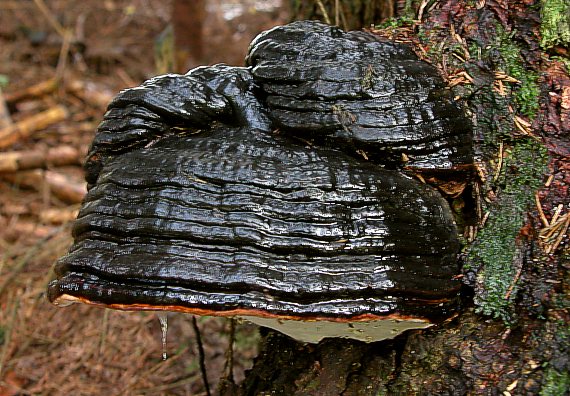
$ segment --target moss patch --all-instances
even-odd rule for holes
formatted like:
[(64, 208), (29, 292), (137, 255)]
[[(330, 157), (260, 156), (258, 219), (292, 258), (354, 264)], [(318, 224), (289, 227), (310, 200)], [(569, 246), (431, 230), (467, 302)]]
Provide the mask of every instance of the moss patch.
[(375, 25), (375, 29), (380, 29), (399, 28), (407, 25), (411, 25), (413, 22), (413, 12), (412, 10), (410, 16), (407, 14), (401, 17), (397, 17), (389, 18), (384, 21), (380, 23)]
[[(545, 372), (540, 393), (541, 396), (550, 396), (567, 395), (570, 391), (570, 372), (568, 369), (568, 353), (570, 349), (570, 325), (563, 320), (559, 319), (555, 325), (554, 344), (557, 347), (552, 357), (548, 363)], [(564, 301), (567, 305), (568, 300)]]
[(526, 68), (521, 53), (521, 48), (515, 44), (512, 35), (507, 34), (500, 25), (497, 29), (497, 41), (496, 45), (500, 52), (504, 64), (505, 72), (510, 76), (520, 81), (520, 85), (514, 90), (515, 101), (518, 106), (520, 113), (532, 118), (536, 115), (539, 105), (538, 99), (540, 91), (538, 84), (538, 73)]
[[(501, 319), (508, 324), (514, 321), (514, 302), (518, 294), (517, 274), (523, 264), (522, 252), (526, 249), (520, 232), (526, 221), (527, 213), (534, 201), (534, 193), (542, 184), (542, 176), (545, 172), (548, 158), (546, 150), (540, 143), (531, 138), (516, 138), (514, 122), (515, 115), (524, 115), (532, 119), (538, 113), (540, 89), (538, 83), (539, 74), (528, 67), (514, 38), (499, 24), (491, 24), (495, 34), (488, 37), (491, 41), (481, 49), (481, 43), (468, 42), (472, 58), (477, 57), (492, 70), (503, 72), (519, 81), (519, 83), (503, 83), (504, 92), (498, 91), (494, 75), (475, 64), (466, 64), (466, 70), (475, 79), (475, 84), (463, 86), (468, 91), (461, 96), (468, 97), (469, 106), (477, 116), (475, 131), (482, 159), (489, 163), (490, 174), (482, 191), (492, 191), (500, 198), (486, 208), (491, 212), (486, 224), (467, 251), (466, 268), (478, 269), (475, 300), (477, 312)], [(495, 178), (494, 171), (497, 167), (498, 146), (502, 141), (506, 155), (499, 175)]]
[[(568, 292), (569, 282), (569, 273), (565, 271), (562, 289), (558, 293), (554, 294), (550, 302), (550, 309), (548, 313), (548, 319), (545, 325), (546, 330), (541, 335), (542, 342), (549, 346), (549, 350), (545, 352), (546, 362), (542, 364), (545, 369), (542, 382), (542, 386), (539, 394), (542, 396), (566, 395), (570, 394), (570, 323), (568, 319), (570, 318), (570, 295)], [(561, 256), (561, 261), (568, 260), (567, 254), (568, 250)]]
[(521, 244), (518, 238), (521, 229), (525, 222), (526, 214), (533, 200), (533, 194), (540, 186), (542, 182), (542, 176), (546, 170), (547, 158), (546, 148), (531, 139), (515, 143), (509, 155), (505, 160), (499, 183), (502, 187), (501, 199), (492, 210), (487, 224), (469, 250), (467, 264), (475, 268), (482, 268), (478, 275), (478, 283), (480, 290), (475, 299), (478, 312), (501, 319), (508, 323), (513, 320), (512, 303), (517, 295), (516, 276), (517, 269), (514, 264), (517, 258), (517, 244)]
[(541, 46), (545, 49), (547, 49), (557, 45), (566, 46), (570, 46), (570, 0), (542, 0), (541, 19), (542, 20), (541, 27)]
[(549, 367), (546, 372), (543, 386), (540, 393), (541, 396), (556, 396), (565, 395), (570, 389), (570, 373), (566, 372), (560, 373), (555, 368)]

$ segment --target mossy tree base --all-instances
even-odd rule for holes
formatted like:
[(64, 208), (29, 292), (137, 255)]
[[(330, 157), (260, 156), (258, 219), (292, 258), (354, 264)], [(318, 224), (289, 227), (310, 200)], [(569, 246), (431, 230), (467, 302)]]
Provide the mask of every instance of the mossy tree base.
[[(302, 344), (272, 331), (263, 331), (261, 352), (237, 393), (247, 395), (393, 395), (400, 394), (445, 395), (481, 394), (492, 395), (562, 395), (570, 393), (570, 301), (570, 254), (567, 235), (568, 209), (570, 126), (569, 60), (549, 59), (540, 33), (549, 27), (541, 25), (541, 17), (551, 1), (502, 2), (469, 2), (446, 0), (424, 9), (422, 23), (401, 28), (403, 33), (430, 62), (438, 65), (447, 79), (456, 82), (456, 92), (464, 101), (474, 120), (478, 157), (478, 184), (475, 189), (480, 220), (475, 237), (467, 239), (464, 262), (465, 296), (464, 313), (435, 329), (409, 332), (393, 340), (370, 344), (338, 339), (326, 340), (316, 345)], [(558, 39), (556, 55), (568, 53), (567, 42)], [(549, 21), (553, 18), (550, 6), (547, 10)], [(464, 72), (472, 79), (463, 80)]]
[[(368, 344), (345, 340), (326, 340), (316, 345), (298, 343), (287, 337), (272, 331), (263, 332), (263, 348), (241, 388), (241, 394), (254, 395), (378, 395), (423, 394), (428, 395), (499, 394), (507, 389), (512, 394), (539, 394), (543, 386), (543, 371), (541, 364), (545, 356), (552, 356), (552, 352), (539, 336), (560, 337), (560, 330), (552, 320), (529, 320), (522, 326), (508, 328), (499, 321), (483, 320), (470, 309), (461, 316), (437, 329), (411, 333), (391, 341)], [(563, 373), (556, 371), (550, 375), (552, 381)]]

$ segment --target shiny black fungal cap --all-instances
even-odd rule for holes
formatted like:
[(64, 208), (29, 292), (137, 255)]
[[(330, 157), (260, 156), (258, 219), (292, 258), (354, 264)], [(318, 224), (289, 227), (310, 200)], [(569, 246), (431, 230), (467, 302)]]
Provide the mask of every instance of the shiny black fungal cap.
[(372, 161), (393, 167), (404, 166), (419, 169), (439, 170), (462, 169), (471, 166), (471, 127), (460, 108), (454, 103), (450, 92), (434, 67), (418, 59), (408, 47), (393, 43), (379, 41), (378, 37), (364, 32), (344, 32), (337, 28), (316, 22), (302, 21), (272, 29), (259, 35), (251, 44), (246, 63), (253, 67), (252, 74), (267, 95), (265, 100), (277, 127), (290, 134), (344, 150), (353, 156), (358, 150)]
[[(432, 157), (437, 165), (466, 163), (469, 154), (464, 146), (435, 154), (435, 146), (447, 147), (438, 125), (445, 125), (451, 137), (466, 133), (465, 120), (460, 131), (453, 129), (460, 112), (442, 93), (445, 87), (432, 68), (415, 58), (406, 47), (379, 42), (367, 34), (349, 33), (315, 22), (298, 22), (263, 33), (251, 45), (247, 68), (217, 66), (196, 68), (185, 75), (166, 75), (149, 80), (141, 86), (121, 92), (110, 105), (87, 156), (86, 175), (90, 187), (73, 229), (74, 245), (55, 265), (56, 279), (48, 285), (49, 300), (59, 305), (78, 301), (121, 309), (172, 310), (206, 315), (241, 316), (313, 343), (326, 336), (352, 337), (370, 341), (386, 338), (408, 328), (423, 328), (449, 317), (458, 307), (457, 254), (459, 247), (456, 228), (447, 202), (432, 188), (403, 174), (355, 156), (350, 145), (397, 157), (400, 145), (416, 166), (424, 166)], [(374, 329), (357, 329), (366, 337), (350, 334), (356, 324), (374, 323)], [(367, 72), (369, 63), (375, 65), (370, 84), (358, 73)], [(428, 118), (416, 123), (412, 117), (414, 105)], [(332, 105), (349, 112), (347, 126)], [(324, 330), (322, 323), (343, 324), (343, 329)], [(312, 146), (298, 139), (303, 136), (316, 137)], [(427, 145), (416, 153), (411, 142)], [(379, 331), (380, 323), (389, 323), (390, 329)], [(302, 324), (318, 323), (297, 333)], [(377, 75), (390, 76), (389, 81), (379, 82)], [(394, 141), (399, 134), (406, 143)], [(457, 141), (468, 142), (469, 135)], [(395, 119), (408, 116), (402, 123)]]

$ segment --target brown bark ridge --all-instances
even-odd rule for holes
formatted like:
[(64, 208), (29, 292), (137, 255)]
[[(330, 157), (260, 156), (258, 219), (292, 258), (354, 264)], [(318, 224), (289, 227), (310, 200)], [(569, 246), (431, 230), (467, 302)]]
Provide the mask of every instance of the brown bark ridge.
[(545, 3), (532, 0), (513, 2), (502, 0), (470, 2), (445, 0), (437, 2), (421, 2), (418, 9), (422, 20), (411, 24), (390, 23), (388, 28), (376, 32), (389, 38), (410, 43), (420, 56), (437, 66), (473, 118), (478, 156), (476, 181), (468, 194), (452, 203), (461, 206), (472, 206), (477, 220), (475, 225), (465, 227), (465, 252), (462, 256), (464, 287), (464, 308), (462, 314), (436, 328), (409, 332), (392, 340), (369, 344), (341, 339), (327, 339), (317, 344), (302, 344), (278, 333), (263, 328), (261, 350), (240, 388), (229, 393), (248, 395), (526, 395), (564, 395), (570, 393), (569, 260), (568, 239), (569, 209), (568, 205), (570, 129), (570, 101), (568, 61), (554, 57), (566, 43), (559, 44), (554, 52), (540, 46), (541, 18), (546, 18)]

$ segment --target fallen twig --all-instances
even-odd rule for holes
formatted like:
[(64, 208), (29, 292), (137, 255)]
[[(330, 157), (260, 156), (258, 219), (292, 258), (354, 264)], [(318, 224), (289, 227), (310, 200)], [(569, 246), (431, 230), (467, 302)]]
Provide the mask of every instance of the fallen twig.
[(4, 148), (10, 146), (19, 140), (26, 138), (38, 131), (63, 120), (68, 117), (68, 112), (66, 108), (60, 105), (59, 105), (27, 118), (12, 125), (4, 128), (0, 130), (0, 148)]
[(498, 162), (493, 180), (495, 182), (497, 181), (500, 176), (502, 168), (503, 162), (503, 158), (504, 154), (503, 150), (504, 146), (502, 140), (499, 144)]
[(524, 135), (527, 135), (532, 137), (536, 139), (536, 137), (532, 134), (531, 123), (530, 123), (521, 117), (520, 116), (516, 116), (515, 115), (514, 120), (515, 125), (520, 132)]
[(62, 45), (60, 51), (58, 62), (56, 68), (56, 78), (59, 82), (63, 77), (64, 75), (70, 48), (71, 42), (73, 38), (72, 33), (66, 30), (65, 29), (64, 33)]
[(563, 208), (563, 204), (559, 204), (556, 209), (554, 214), (551, 219), (551, 223), (556, 223), (561, 213)]
[[(0, 215), (13, 217), (16, 216), (35, 216), (39, 219), (40, 223), (54, 225), (63, 224), (72, 221), (77, 217), (79, 206), (75, 205), (63, 208), (43, 208), (43, 205), (36, 202), (27, 204), (23, 203), (17, 204), (8, 202), (0, 208)], [(13, 224), (10, 231), (13, 229), (17, 232), (19, 224)], [(20, 218), (17, 223), (23, 222)], [(29, 234), (29, 232), (24, 232), (24, 234)], [(31, 234), (35, 235), (37, 234), (32, 232)]]
[(536, 192), (535, 195), (535, 201), (538, 213), (541, 220), (545, 228), (550, 226), (550, 224), (547, 219), (542, 208), (542, 203), (541, 205), (540, 198), (538, 192)]
[(5, 93), (4, 95), (6, 102), (12, 104), (29, 98), (36, 97), (40, 97), (53, 92), (57, 89), (58, 83), (54, 77), (49, 79), (41, 82), (26, 88), (22, 90), (10, 93)]
[(38, 215), (40, 221), (45, 224), (63, 224), (68, 223), (76, 219), (79, 211), (77, 207), (74, 206), (69, 208), (53, 208), (47, 209), (40, 211), (39, 216)]
[(34, 0), (34, 2), (38, 8), (45, 17), (54, 30), (63, 38), (64, 38), (66, 34), (66, 30), (58, 21), (53, 15), (43, 0)]
[(331, 21), (325, 7), (321, 0), (316, 0), (318, 5), (319, 9), (323, 15), (324, 20), (326, 24), (332, 25)]
[(3, 231), (1, 234), (2, 239), (11, 243), (18, 240), (24, 236), (26, 237), (39, 238), (43, 238), (49, 235), (53, 230), (53, 226), (40, 225), (36, 220), (31, 221), (29, 220), (20, 220), (14, 222), (7, 227), (4, 227)]
[(550, 187), (551, 184), (554, 179), (554, 174), (550, 174), (548, 178), (544, 185), (546, 187)]
[(25, 171), (0, 175), (4, 179), (12, 183), (22, 186), (35, 189), (41, 191), (43, 186), (47, 186), (52, 194), (66, 203), (80, 203), (86, 193), (86, 187), (85, 183), (79, 183), (71, 181), (67, 177), (60, 173), (52, 171), (32, 170), (34, 171)]
[(72, 80), (66, 84), (66, 88), (71, 92), (92, 106), (99, 108), (106, 108), (113, 98), (114, 97), (114, 93), (104, 87), (91, 82), (79, 80)]
[(98, 348), (97, 353), (98, 358), (101, 359), (103, 355), (104, 348), (105, 348), (108, 330), (109, 319), (109, 315), (110, 309), (105, 308), (104, 311), (100, 336)]
[(43, 150), (23, 151), (16, 151), (0, 153), (0, 172), (14, 172), (24, 170), (40, 168), (45, 168), (51, 166), (80, 165), (82, 160), (82, 153), (74, 147), (66, 145)]
[(567, 234), (568, 229), (570, 226), (570, 212), (560, 217), (560, 211), (556, 215), (556, 219), (553, 218), (548, 226), (542, 229), (539, 234), (540, 239), (545, 252), (548, 254), (554, 253), (564, 238)]

